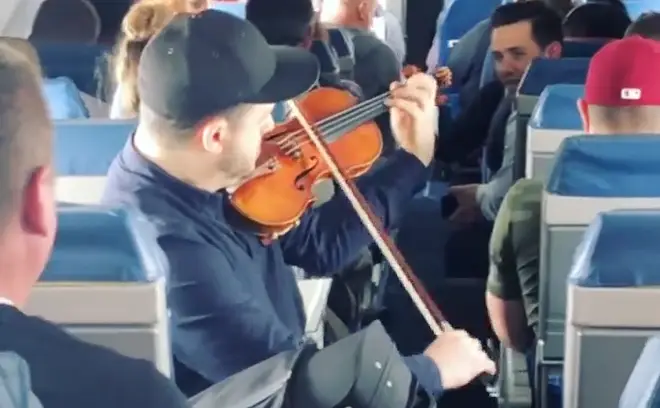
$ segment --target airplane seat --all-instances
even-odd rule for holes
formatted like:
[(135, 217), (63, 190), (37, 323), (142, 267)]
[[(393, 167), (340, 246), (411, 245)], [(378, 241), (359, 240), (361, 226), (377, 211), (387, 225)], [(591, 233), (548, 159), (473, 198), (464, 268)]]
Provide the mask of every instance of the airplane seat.
[(490, 47), (489, 47), (488, 51), (485, 56), (481, 75), (480, 84), (480, 88), (489, 83), (497, 79), (495, 71), (495, 62)]
[(562, 58), (591, 58), (597, 52), (609, 41), (565, 41), (563, 45), (562, 52)]
[(236, 16), (237, 17), (245, 19), (246, 15), (246, 7), (247, 1), (243, 0), (235, 1), (237, 0), (229, 1), (212, 0), (210, 4), (210, 8), (216, 10), (225, 12)]
[(570, 58), (554, 59), (536, 58), (528, 67), (518, 87), (514, 107), (514, 112), (516, 124), (516, 137), (514, 149), (514, 162), (513, 169), (514, 181), (525, 177), (526, 163), (527, 128), (530, 117), (542, 92), (548, 85), (557, 84), (585, 84), (589, 63), (589, 58)]
[(104, 45), (94, 44), (56, 43), (32, 42), (37, 51), (45, 77), (51, 78), (66, 77), (72, 79), (79, 91), (96, 97), (100, 94), (103, 87), (101, 83), (106, 63), (106, 56), (110, 53), (110, 48)]
[(88, 119), (80, 121), (55, 121), (55, 167), (57, 175), (56, 180), (56, 200), (76, 204), (95, 204), (99, 203), (105, 184), (105, 178), (111, 163), (124, 146), (136, 126), (135, 121), (103, 120)]
[(85, 105), (77, 88), (71, 79), (64, 77), (56, 78), (45, 78), (43, 82), (43, 91), (51, 119), (58, 120), (84, 119), (89, 118), (90, 114)]
[(172, 356), (170, 346), (169, 316), (167, 310), (164, 272), (166, 260), (156, 242), (156, 235), (152, 225), (138, 214), (127, 209), (87, 206), (67, 206), (58, 208), (58, 229), (51, 258), (33, 292), (26, 308), (27, 314), (40, 316), (59, 325), (82, 340), (114, 349), (122, 354), (151, 361), (166, 376), (172, 376)]
[(42, 404), (32, 391), (30, 371), (29, 366), (25, 360), (13, 351), (4, 351), (0, 353), (0, 405), (4, 408), (43, 408)]
[[(572, 263), (572, 257), (580, 243), (587, 226), (602, 212), (616, 210), (660, 209), (660, 185), (654, 181), (660, 176), (660, 169), (655, 152), (660, 148), (660, 135), (580, 135), (564, 139), (555, 157), (555, 161), (542, 197), (539, 275), (539, 323), (535, 374), (538, 395), (536, 401), (546, 401), (546, 384), (549, 376), (560, 374), (564, 359), (564, 336), (566, 320), (567, 292), (567, 280)], [(603, 372), (599, 378), (600, 383), (609, 384), (609, 373)], [(613, 309), (609, 307), (604, 309), (613, 314)], [(617, 307), (615, 315), (619, 314), (621, 307)], [(598, 395), (607, 395), (605, 390)]]
[(478, 23), (489, 18), (493, 11), (501, 4), (501, 0), (487, 0), (480, 2), (479, 7), (475, 7), (474, 3), (469, 0), (454, 0), (449, 6), (446, 12), (444, 19), (439, 19), (437, 31), (440, 35), (440, 40), (438, 58), (438, 67), (447, 63), (451, 50), (464, 34), (465, 34)]
[(557, 84), (546, 87), (539, 98), (538, 102), (531, 115), (527, 131), (526, 158), (525, 178), (541, 180), (546, 181), (552, 167), (555, 153), (564, 139), (582, 131), (583, 125), (577, 107), (577, 100), (583, 97), (584, 91), (584, 85), (575, 85)]
[(355, 62), (355, 54), (354, 45), (350, 34), (347, 30), (340, 28), (329, 28), (328, 31), (330, 44), (335, 51), (338, 57), (338, 62), (340, 74), (340, 78), (346, 80), (353, 80), (353, 74)]
[[(658, 332), (660, 325), (656, 310), (660, 297), (658, 268), (660, 261), (655, 245), (660, 237), (660, 211), (641, 210), (633, 211), (607, 211), (596, 218), (588, 228), (574, 258), (573, 266), (568, 279), (565, 374), (564, 407), (573, 408), (588, 406), (616, 406), (640, 355), (643, 351), (650, 333)], [(616, 305), (616, 313), (612, 309), (612, 305)]]
[(652, 408), (660, 406), (660, 363), (660, 336), (654, 336), (647, 341), (619, 400), (618, 408)]

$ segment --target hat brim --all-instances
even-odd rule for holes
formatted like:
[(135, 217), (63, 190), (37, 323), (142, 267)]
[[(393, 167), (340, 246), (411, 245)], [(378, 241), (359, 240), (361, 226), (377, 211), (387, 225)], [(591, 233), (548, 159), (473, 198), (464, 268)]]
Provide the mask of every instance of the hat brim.
[(276, 58), (276, 68), (274, 74), (266, 84), (262, 87), (260, 91), (246, 102), (255, 103), (275, 103), (288, 100), (296, 97), (308, 91), (317, 83), (320, 73), (320, 68), (317, 58), (309, 52), (301, 48), (284, 46), (271, 46)]

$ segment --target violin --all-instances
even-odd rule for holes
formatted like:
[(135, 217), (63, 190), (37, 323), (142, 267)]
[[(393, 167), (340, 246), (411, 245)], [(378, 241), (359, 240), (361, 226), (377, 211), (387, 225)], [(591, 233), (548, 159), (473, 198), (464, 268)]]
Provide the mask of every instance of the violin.
[(389, 92), (359, 103), (349, 92), (333, 88), (318, 88), (308, 93), (299, 101), (289, 101), (293, 117), (289, 121), (277, 126), (263, 137), (262, 155), (252, 176), (237, 187), (230, 196), (230, 203), (241, 215), (259, 226), (258, 233), (265, 242), (275, 239), (296, 226), (298, 221), (315, 200), (312, 187), (321, 180), (332, 179), (336, 182), (350, 202), (360, 219), (436, 336), (451, 327), (425, 289), (416, 277), (391, 239), (384, 231), (381, 221), (374, 215), (365, 199), (355, 186), (352, 179), (364, 174), (379, 157), (382, 149), (382, 138), (379, 128), (372, 120), (389, 110), (384, 101), (390, 96)]

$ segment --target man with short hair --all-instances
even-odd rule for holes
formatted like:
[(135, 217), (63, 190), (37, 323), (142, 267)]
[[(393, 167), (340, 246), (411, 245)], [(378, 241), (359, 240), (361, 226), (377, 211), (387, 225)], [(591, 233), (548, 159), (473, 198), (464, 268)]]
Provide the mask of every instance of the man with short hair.
[[(157, 228), (158, 243), (168, 259), (168, 297), (177, 383), (186, 394), (193, 395), (211, 385), (285, 350), (297, 349), (305, 340), (305, 313), (291, 265), (303, 268), (309, 275), (329, 275), (353, 261), (373, 241), (347, 199), (339, 194), (323, 205), (304, 214), (297, 227), (266, 245), (231, 207), (231, 192), (255, 172), (264, 134), (274, 128), (270, 113), (275, 102), (294, 99), (313, 86), (320, 72), (315, 56), (300, 47), (272, 47), (250, 22), (212, 9), (193, 16), (179, 15), (148, 43), (140, 59), (138, 88), (141, 98), (139, 127), (110, 167), (103, 202), (136, 207)], [(433, 78), (422, 74), (410, 78), (405, 84), (393, 84), (392, 95), (385, 103), (391, 107), (394, 132), (401, 147), (379, 170), (360, 178), (357, 184), (373, 210), (389, 230), (395, 225), (411, 198), (423, 186), (433, 154), (436, 85)], [(481, 373), (495, 370), (476, 340), (461, 332), (449, 332), (438, 337), (424, 354), (405, 358), (412, 372), (428, 391), (438, 396), (443, 390), (462, 386)], [(280, 189), (294, 186), (274, 186), (273, 195)]]
[(639, 16), (628, 28), (626, 32), (626, 36), (638, 35), (647, 38), (660, 41), (660, 12), (647, 12)]
[(0, 351), (14, 351), (29, 364), (33, 392), (46, 408), (93, 407), (125, 407), (140, 408), (185, 407), (186, 402), (182, 394), (148, 362), (123, 356), (114, 351), (78, 340), (53, 324), (37, 317), (27, 316), (20, 310), (25, 307), (32, 287), (39, 278), (51, 254), (57, 224), (54, 185), (52, 127), (42, 95), (39, 75), (21, 54), (4, 44), (0, 44), (0, 263)]
[[(563, 40), (561, 20), (557, 13), (540, 1), (531, 1), (508, 4), (498, 7), (491, 17), (492, 34), (491, 39), (491, 51), (494, 57), (498, 81), (485, 86), (482, 92), (486, 92), (489, 87), (497, 87), (503, 84), (505, 94), (489, 120), (487, 130), (480, 135), (461, 133), (460, 136), (470, 137), (454, 141), (454, 146), (466, 153), (477, 148), (481, 145), (478, 138), (485, 139), (487, 166), (494, 174), (488, 183), (453, 186), (449, 193), (456, 199), (457, 208), (451, 216), (452, 220), (468, 223), (485, 218), (490, 221), (494, 220), (503, 198), (513, 181), (513, 162), (515, 139), (515, 122), (511, 113), (516, 90), (529, 64), (537, 57), (557, 58), (561, 56)], [(461, 116), (467, 121), (474, 120), (469, 107)], [(452, 153), (441, 149), (446, 146), (440, 146), (439, 157)], [(478, 142), (470, 146), (470, 140)]]
[[(491, 269), (486, 294), (489, 313), (494, 330), (503, 344), (523, 352), (527, 351), (532, 344), (538, 327), (540, 214), (543, 183), (533, 180), (520, 180), (508, 192), (496, 220), (490, 246)], [(585, 96), (578, 106), (583, 122), (585, 132), (596, 134), (623, 134), (660, 133), (660, 88), (654, 70), (660, 67), (660, 43), (634, 36), (607, 43), (591, 60), (585, 86)], [(631, 87), (641, 89), (641, 99), (622, 99), (621, 89)]]
[(321, 21), (329, 25), (348, 29), (351, 33), (354, 46), (355, 63), (354, 70), (354, 80), (362, 89), (365, 98), (370, 98), (387, 91), (390, 83), (399, 80), (401, 76), (401, 65), (393, 50), (376, 36), (371, 30), (378, 4), (376, 0), (323, 0), (321, 11)]

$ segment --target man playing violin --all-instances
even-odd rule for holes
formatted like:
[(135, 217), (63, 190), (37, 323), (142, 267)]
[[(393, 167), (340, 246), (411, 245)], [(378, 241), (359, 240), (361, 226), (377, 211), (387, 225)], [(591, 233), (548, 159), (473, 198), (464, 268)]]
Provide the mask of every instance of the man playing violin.
[[(255, 235), (230, 224), (227, 218), (228, 193), (255, 169), (264, 133), (273, 127), (271, 112), (275, 102), (291, 99), (308, 91), (319, 77), (316, 58), (301, 48), (271, 47), (251, 23), (218, 11), (206, 11), (194, 16), (179, 15), (147, 45), (140, 60), (138, 85), (142, 101), (138, 128), (110, 168), (103, 202), (136, 207), (151, 221), (157, 233), (157, 241), (167, 257), (168, 303), (171, 313), (173, 348), (177, 383), (188, 396), (282, 351), (298, 347), (304, 340), (305, 313), (291, 265), (299, 266), (312, 275), (326, 275), (350, 263), (372, 240), (347, 200), (341, 195), (304, 215), (297, 227), (267, 246)], [(405, 83), (394, 85), (389, 103), (395, 135), (401, 147), (383, 167), (359, 180), (358, 187), (388, 229), (394, 225), (415, 192), (423, 185), (434, 150), (434, 106), (436, 83), (431, 77), (419, 73)], [(414, 375), (431, 392), (438, 396), (443, 390), (462, 386), (484, 371), (491, 372), (495, 369), (477, 341), (459, 330), (440, 335), (422, 355), (405, 358)]]

